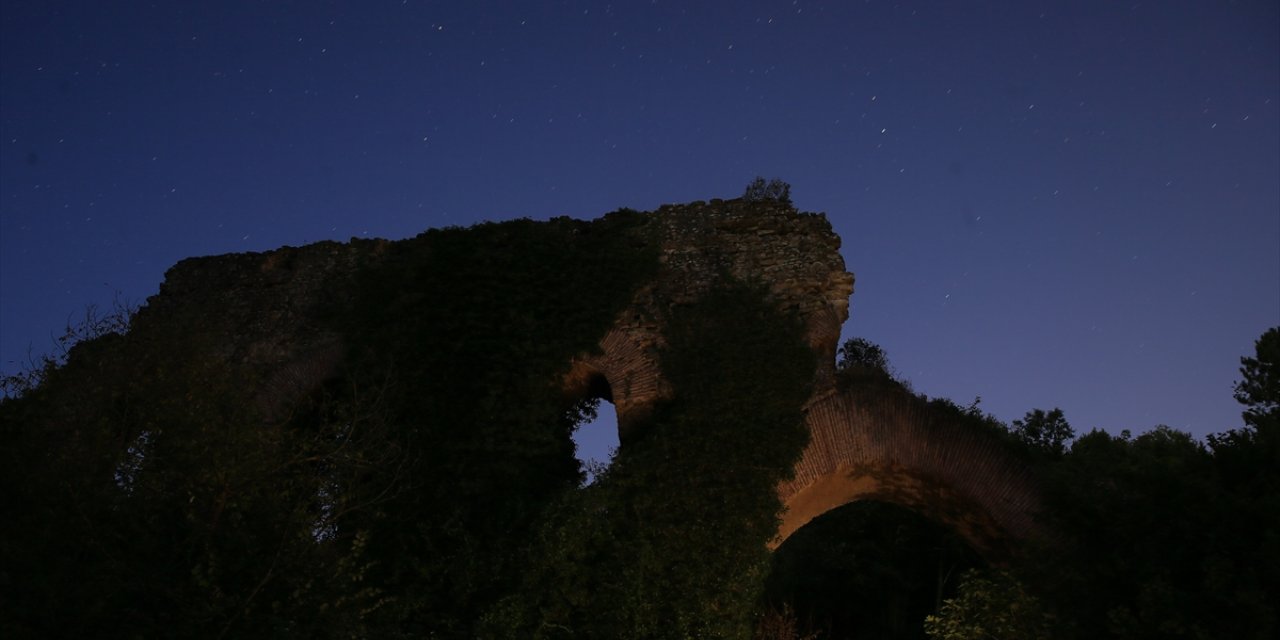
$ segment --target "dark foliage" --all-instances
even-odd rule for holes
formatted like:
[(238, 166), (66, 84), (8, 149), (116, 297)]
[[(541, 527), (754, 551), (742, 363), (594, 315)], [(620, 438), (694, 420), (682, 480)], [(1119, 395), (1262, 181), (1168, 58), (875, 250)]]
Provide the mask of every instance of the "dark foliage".
[(1039, 409), (1028, 412), (1023, 419), (1013, 421), (1011, 430), (1014, 436), (1030, 449), (1040, 454), (1054, 458), (1061, 458), (1066, 451), (1068, 445), (1075, 435), (1074, 430), (1066, 420), (1061, 409), (1055, 408), (1049, 412)]
[(1264, 333), (1255, 343), (1255, 357), (1241, 357), (1241, 373), (1243, 378), (1235, 387), (1235, 399), (1248, 408), (1243, 415), (1245, 424), (1258, 431), (1276, 434), (1270, 437), (1280, 438), (1280, 372), (1280, 327), (1273, 327)]
[(51, 364), (38, 385), (0, 404), (5, 528), (0, 540), (0, 635), (7, 637), (326, 637), (471, 636), (480, 613), (517, 582), (519, 550), (544, 505), (581, 479), (569, 434), (580, 415), (554, 386), (573, 354), (591, 349), (656, 262), (643, 215), (621, 212), (592, 223), (563, 219), (541, 224), (525, 221), (428, 232), (366, 270), (358, 305), (330, 312), (345, 327), (352, 353), (347, 375), (293, 409), (284, 423), (268, 422), (254, 412), (258, 373), (208, 354), (222, 341), (199, 317), (177, 318), (145, 332), (102, 335), (77, 344), (63, 367)]
[(787, 205), (792, 205), (790, 194), (791, 185), (777, 178), (767, 179), (757, 176), (747, 186), (743, 195), (743, 199), (750, 201), (772, 200)]
[(124, 335), (138, 309), (138, 305), (122, 300), (117, 296), (110, 309), (105, 312), (92, 305), (86, 308), (83, 316), (73, 321), (69, 319), (62, 332), (53, 339), (53, 351), (37, 356), (32, 355), (22, 370), (6, 375), (0, 375), (0, 399), (18, 397), (38, 387), (48, 375), (66, 363), (70, 350), (76, 345), (109, 335)]
[[(1064, 458), (1050, 467), (1048, 526), (1059, 537), (1025, 556), (1025, 573), (1066, 625), (1063, 637), (1114, 638), (1266, 638), (1277, 632), (1277, 573), (1280, 569), (1280, 513), (1274, 494), (1262, 495), (1225, 484), (1218, 467), (1222, 459), (1186, 434), (1161, 426), (1136, 438), (1094, 431), (1078, 439)], [(1276, 467), (1273, 460), (1269, 466), (1235, 470), (1274, 486)]]
[(404, 469), (378, 469), (364, 486), (382, 487), (402, 475), (410, 485), (379, 511), (370, 513), (355, 528), (367, 531), (372, 580), (401, 597), (388, 605), (388, 616), (407, 631), (469, 636), (482, 613), (518, 584), (520, 551), (544, 506), (560, 493), (577, 487), (583, 477), (569, 436), (582, 417), (578, 407), (561, 397), (555, 383), (565, 372), (573, 354), (592, 350), (640, 283), (656, 265), (654, 246), (642, 232), (647, 219), (638, 213), (622, 211), (592, 223), (563, 219), (542, 223), (524, 220), (459, 229), (434, 230), (398, 247), (398, 252), (366, 271), (365, 296), (352, 320), (354, 377), (395, 379), (386, 401), (396, 440), (409, 458)]
[(1064, 623), (1062, 637), (1099, 638), (1269, 638), (1280, 632), (1280, 503), (1280, 453), (1273, 430), (1280, 382), (1276, 367), (1280, 330), (1271, 329), (1258, 340), (1256, 358), (1242, 358), (1243, 379), (1237, 386), (1237, 398), (1247, 406), (1244, 428), (1209, 437), (1207, 447), (1187, 434), (1162, 426), (1136, 437), (1094, 431), (1077, 439), (1063, 458), (1045, 463), (1048, 527), (1056, 536), (1025, 555), (1023, 571)]
[(637, 436), (622, 447), (611, 467), (589, 487), (567, 494), (545, 521), (538, 543), (530, 550), (530, 567), (523, 587), (489, 615), (491, 634), (513, 638), (603, 637), (613, 638), (747, 638), (769, 559), (765, 545), (777, 528), (776, 483), (785, 476), (807, 440), (799, 407), (810, 393), (805, 382), (815, 363), (795, 319), (775, 312), (761, 289), (729, 284), (671, 318), (662, 368), (677, 391), (673, 399), (658, 407)]
[(845, 341), (838, 349), (836, 368), (838, 378), (843, 382), (848, 382), (862, 378), (880, 378), (894, 380), (898, 379), (890, 366), (886, 352), (878, 345), (859, 336)]
[(1024, 584), (1008, 571), (997, 569), (985, 570), (970, 570), (962, 575), (954, 597), (944, 601), (937, 613), (925, 617), (924, 629), (928, 637), (934, 640), (1023, 640), (1027, 639), (1050, 640), (1058, 636), (1061, 625), (1037, 597), (1028, 592)]
[(376, 599), (360, 578), (359, 548), (318, 542), (313, 530), (322, 519), (316, 508), (325, 477), (318, 470), (355, 471), (362, 462), (344, 458), (345, 442), (367, 440), (359, 421), (266, 426), (253, 412), (247, 391), (255, 386), (253, 375), (195, 357), (207, 346), (199, 334), (175, 332), (144, 342), (130, 334), (104, 336), (76, 346), (66, 365), (50, 372), (41, 386), (0, 406), (0, 429), (4, 438), (5, 532), (0, 539), (0, 566), (4, 566), (0, 618), (5, 637), (206, 637), (283, 635), (342, 636), (361, 628), (359, 611)]

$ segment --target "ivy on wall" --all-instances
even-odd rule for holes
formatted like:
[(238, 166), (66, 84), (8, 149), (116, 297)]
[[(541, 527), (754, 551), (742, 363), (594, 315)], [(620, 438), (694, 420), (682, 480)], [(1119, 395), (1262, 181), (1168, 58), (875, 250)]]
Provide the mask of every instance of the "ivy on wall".
[(342, 336), (347, 352), (337, 376), (278, 416), (263, 417), (256, 401), (262, 372), (218, 353), (237, 337), (192, 311), (163, 324), (86, 341), (38, 387), (0, 404), (0, 436), (4, 436), (5, 535), (0, 538), (0, 616), (6, 636), (185, 637), (745, 637), (750, 635), (769, 563), (765, 544), (777, 528), (777, 487), (808, 441), (801, 410), (816, 366), (797, 316), (779, 310), (764, 286), (722, 277), (702, 299), (669, 309), (660, 364), (675, 393), (640, 422), (608, 471), (585, 488), (570, 436), (583, 418), (583, 398), (566, 398), (560, 383), (574, 355), (592, 350), (641, 288), (658, 274), (657, 233), (646, 215), (621, 210), (599, 220), (514, 221), (431, 231), (404, 242), (354, 246), (363, 261), (352, 291), (334, 291), (316, 323)]
[(675, 389), (673, 399), (660, 405), (621, 450), (610, 468), (590, 486), (564, 495), (542, 522), (523, 585), (488, 615), (485, 633), (500, 637), (605, 637), (628, 638), (680, 637), (749, 638), (768, 566), (767, 542), (776, 532), (779, 505), (775, 486), (789, 471), (808, 440), (800, 407), (808, 397), (815, 357), (802, 340), (799, 320), (775, 309), (763, 288), (727, 281), (697, 303), (677, 309), (668, 323), (661, 368)]

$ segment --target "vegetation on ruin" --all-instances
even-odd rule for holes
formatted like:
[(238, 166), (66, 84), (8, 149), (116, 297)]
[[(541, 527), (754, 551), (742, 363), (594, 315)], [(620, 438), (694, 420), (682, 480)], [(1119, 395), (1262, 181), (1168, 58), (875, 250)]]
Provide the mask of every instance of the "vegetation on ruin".
[(801, 406), (808, 396), (814, 357), (802, 340), (798, 319), (773, 309), (761, 288), (727, 281), (721, 288), (671, 317), (661, 367), (677, 391), (674, 398), (658, 406), (639, 434), (622, 447), (611, 467), (588, 488), (565, 494), (541, 527), (523, 587), (493, 612), (485, 632), (508, 638), (647, 638), (668, 637), (749, 638), (770, 559), (765, 545), (776, 533), (779, 506), (775, 485), (788, 474), (807, 440)]

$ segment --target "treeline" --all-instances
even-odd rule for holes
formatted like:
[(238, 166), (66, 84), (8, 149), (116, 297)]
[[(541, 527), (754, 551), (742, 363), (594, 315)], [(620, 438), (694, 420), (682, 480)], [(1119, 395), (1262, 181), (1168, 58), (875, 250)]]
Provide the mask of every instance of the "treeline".
[[(1015, 423), (1014, 433), (1027, 440), (1041, 456), (1047, 503), (1045, 526), (1055, 536), (1030, 545), (1013, 571), (1042, 602), (1052, 638), (1271, 638), (1280, 633), (1280, 328), (1272, 328), (1258, 338), (1254, 355), (1243, 358), (1236, 398), (1245, 408), (1242, 427), (1199, 440), (1164, 425), (1134, 437), (1127, 431), (1117, 435), (1095, 430), (1076, 439), (1067, 447)], [(963, 637), (967, 612), (958, 606), (936, 627), (940, 638)]]

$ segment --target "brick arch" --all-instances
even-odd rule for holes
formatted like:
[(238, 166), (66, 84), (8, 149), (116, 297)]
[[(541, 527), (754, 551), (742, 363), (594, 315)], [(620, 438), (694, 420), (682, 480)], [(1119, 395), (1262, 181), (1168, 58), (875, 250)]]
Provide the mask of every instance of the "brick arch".
[(563, 393), (569, 398), (600, 397), (613, 403), (616, 412), (620, 439), (625, 439), (632, 425), (644, 419), (654, 402), (669, 395), (668, 384), (663, 380), (658, 360), (656, 340), (652, 334), (634, 331), (621, 321), (599, 342), (599, 349), (596, 353), (580, 355), (572, 360), (569, 370), (562, 382)]
[(796, 467), (793, 479), (779, 485), (778, 492), (785, 509), (773, 549), (815, 517), (851, 502), (872, 499), (899, 504), (949, 526), (967, 539), (974, 548), (990, 555), (1001, 555), (1010, 541), (1027, 536), (1034, 527), (1033, 515), (1039, 502), (1030, 468), (1008, 452), (995, 437), (958, 423), (920, 400), (901, 393), (862, 393), (848, 391), (817, 398), (808, 408), (806, 417), (812, 438)]

